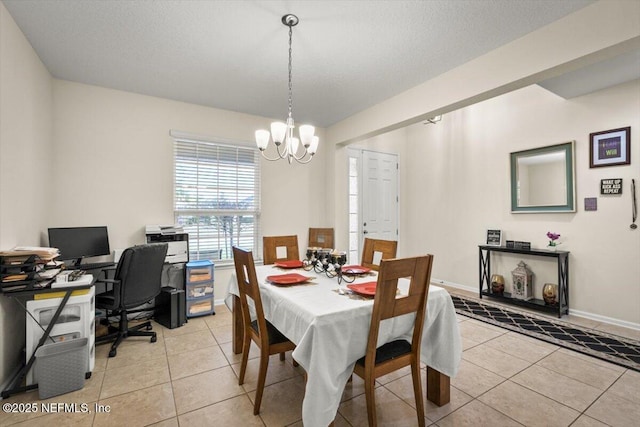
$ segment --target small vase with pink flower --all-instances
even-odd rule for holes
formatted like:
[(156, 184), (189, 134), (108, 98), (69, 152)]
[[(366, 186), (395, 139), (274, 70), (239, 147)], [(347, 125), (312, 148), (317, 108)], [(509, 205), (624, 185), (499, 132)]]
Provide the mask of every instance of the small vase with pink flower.
[(561, 244), (561, 242), (558, 242), (559, 237), (560, 239), (560, 234), (555, 233), (551, 232), (547, 232), (546, 236), (548, 237), (549, 241), (547, 247), (548, 250), (555, 251), (557, 250), (557, 246)]

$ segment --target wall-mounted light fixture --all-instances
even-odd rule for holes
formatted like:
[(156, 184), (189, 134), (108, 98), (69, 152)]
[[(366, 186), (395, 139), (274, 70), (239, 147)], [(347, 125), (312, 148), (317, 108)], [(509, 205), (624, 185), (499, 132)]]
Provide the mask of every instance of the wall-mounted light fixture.
[(426, 120), (423, 124), (435, 124), (440, 121), (441, 121), (442, 117), (442, 115), (438, 115), (436, 116), (435, 116)]

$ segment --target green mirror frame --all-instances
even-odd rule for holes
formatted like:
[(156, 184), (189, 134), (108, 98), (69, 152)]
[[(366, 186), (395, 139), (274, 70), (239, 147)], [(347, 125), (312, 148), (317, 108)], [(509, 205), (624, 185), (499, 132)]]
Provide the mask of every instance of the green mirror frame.
[[(575, 192), (575, 180), (574, 141), (550, 146), (510, 153), (511, 208), (511, 213), (570, 213), (576, 211)], [(547, 181), (538, 184), (548, 189), (550, 185), (565, 186), (566, 190), (561, 203), (554, 202), (549, 204), (541, 204), (521, 205), (518, 203), (519, 197), (519, 176), (518, 159), (524, 159), (531, 160), (539, 156), (541, 160), (545, 156), (552, 156), (555, 154), (562, 156), (564, 153), (564, 173), (557, 183)]]

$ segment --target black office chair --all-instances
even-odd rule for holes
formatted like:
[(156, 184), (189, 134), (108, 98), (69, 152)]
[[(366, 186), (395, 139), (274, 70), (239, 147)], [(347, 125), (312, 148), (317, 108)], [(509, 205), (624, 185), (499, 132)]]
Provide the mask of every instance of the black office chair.
[[(129, 310), (155, 299), (161, 292), (161, 280), (162, 270), (168, 247), (167, 243), (154, 243), (131, 247), (124, 250), (116, 268), (114, 278), (98, 279), (96, 283), (112, 284), (112, 290), (96, 295), (96, 307), (107, 310), (107, 320), (109, 316), (109, 311), (116, 312), (120, 318), (118, 328), (109, 326), (110, 334), (96, 338), (96, 343), (103, 343), (115, 339), (108, 356), (115, 358), (118, 346), (127, 336), (149, 336), (152, 343), (157, 341), (156, 333), (151, 331), (152, 326), (150, 321), (129, 328), (127, 315)], [(145, 331), (141, 331), (144, 327)]]

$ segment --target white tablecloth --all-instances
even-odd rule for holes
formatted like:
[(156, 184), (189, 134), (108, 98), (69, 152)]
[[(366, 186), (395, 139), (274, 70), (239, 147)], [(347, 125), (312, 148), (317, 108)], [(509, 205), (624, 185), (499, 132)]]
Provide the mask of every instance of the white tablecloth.
[[(265, 283), (266, 276), (287, 273), (270, 265), (255, 267), (260, 285), (265, 317), (297, 346), (292, 356), (307, 371), (307, 380), (302, 412), (305, 427), (320, 426), (325, 427), (334, 420), (345, 385), (357, 360), (365, 354), (373, 304), (372, 300), (351, 299), (334, 291), (338, 286), (337, 279), (300, 269), (288, 271), (316, 277), (312, 284), (283, 287)], [(425, 364), (450, 377), (456, 376), (462, 353), (461, 340), (453, 304), (447, 291), (439, 287), (430, 285), (421, 350), (421, 359)], [(397, 338), (406, 337), (410, 342), (412, 314), (382, 322), (378, 346)], [(229, 282), (228, 296), (239, 295), (235, 273)], [(377, 281), (375, 275), (358, 278), (355, 283)], [(406, 289), (408, 281), (399, 286)]]

